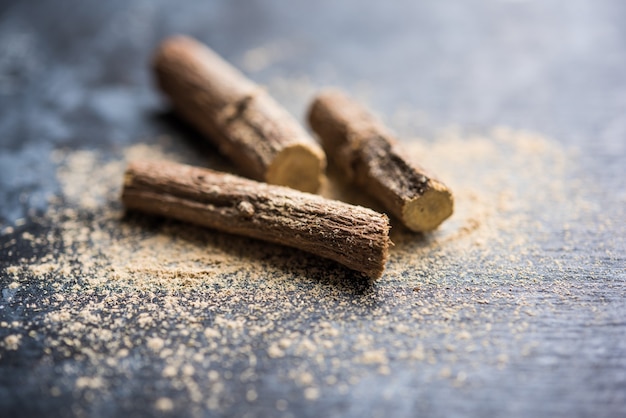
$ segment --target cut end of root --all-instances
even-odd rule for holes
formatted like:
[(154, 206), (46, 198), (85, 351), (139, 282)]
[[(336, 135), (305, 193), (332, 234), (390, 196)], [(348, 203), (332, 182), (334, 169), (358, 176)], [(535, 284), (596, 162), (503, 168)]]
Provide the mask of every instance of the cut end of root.
[(453, 197), (449, 189), (445, 185), (435, 180), (430, 180), (430, 186), (423, 194), (412, 199), (403, 207), (402, 219), (403, 223), (410, 229), (417, 232), (427, 232), (435, 229), (446, 219), (452, 215), (454, 206)]
[(271, 184), (286, 186), (305, 192), (314, 193), (319, 189), (321, 182), (322, 176), (326, 166), (326, 161), (324, 153), (321, 150), (307, 144), (295, 144), (284, 149), (279, 153), (269, 167), (266, 174), (266, 181)]

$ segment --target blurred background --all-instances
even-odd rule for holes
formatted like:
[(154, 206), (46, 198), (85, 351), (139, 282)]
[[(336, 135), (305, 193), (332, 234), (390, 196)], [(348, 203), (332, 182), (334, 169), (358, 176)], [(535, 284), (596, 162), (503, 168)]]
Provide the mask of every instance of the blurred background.
[[(483, 129), (498, 125), (538, 131), (604, 158), (609, 177), (616, 177), (614, 155), (624, 154), (626, 88), (625, 5), (619, 1), (506, 0), (355, 2), (211, 1), (204, 2), (132, 1), (87, 2), (64, 0), (52, 2), (4, 1), (0, 7), (0, 108), (2, 201), (9, 202), (2, 214), (3, 219), (23, 217), (25, 206), (42, 208), (36, 179), (50, 177), (25, 173), (19, 178), (12, 177), (15, 161), (28, 161), (35, 170), (46, 170), (35, 149), (74, 146), (110, 147), (153, 135), (159, 128), (153, 117), (165, 106), (153, 86), (149, 69), (150, 55), (159, 41), (170, 34), (185, 33), (202, 40), (260, 84), (264, 85), (302, 121), (308, 95), (320, 86), (337, 85), (367, 101), (376, 112), (390, 121), (401, 134), (429, 136), (443, 127), (461, 126), (465, 129)], [(30, 190), (29, 204), (14, 205), (19, 190)], [(287, 90), (295, 88), (308, 89), (296, 98)]]
[[(500, 125), (539, 131), (558, 140), (582, 146), (586, 152), (602, 157), (610, 178), (619, 177), (614, 156), (624, 154), (626, 91), (625, 5), (619, 1), (504, 0), (355, 2), (215, 1), (200, 2), (134, 1), (87, 2), (65, 1), (4, 1), (0, 7), (0, 130), (2, 134), (1, 178), (4, 222), (24, 216), (26, 208), (43, 208), (38, 181), (50, 178), (36, 150), (80, 146), (113, 147), (152, 135), (160, 129), (153, 118), (165, 106), (152, 85), (149, 65), (151, 53), (162, 38), (180, 32), (202, 40), (260, 84), (265, 84), (298, 119), (303, 119), (308, 94), (320, 86), (337, 85), (367, 101), (375, 111), (389, 120), (395, 116), (394, 128), (404, 134), (428, 136), (442, 127), (461, 126), (465, 129), (478, 129)], [(29, 172), (13, 178), (17, 161), (28, 163), (37, 174)], [(20, 191), (29, 190), (28, 203), (15, 204)], [(295, 87), (308, 90), (296, 97), (287, 90)]]

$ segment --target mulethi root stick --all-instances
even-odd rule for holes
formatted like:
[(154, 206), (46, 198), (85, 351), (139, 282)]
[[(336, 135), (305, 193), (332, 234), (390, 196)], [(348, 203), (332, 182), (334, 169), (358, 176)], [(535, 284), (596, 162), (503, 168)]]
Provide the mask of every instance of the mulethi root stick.
[(335, 261), (375, 279), (382, 275), (388, 255), (390, 226), (387, 216), (366, 208), (324, 198), (320, 196), (302, 192), (286, 187), (271, 185), (216, 171), (176, 163), (156, 162), (130, 162), (125, 175), (122, 199), (126, 208), (169, 217), (228, 232), (297, 248)]
[(313, 130), (318, 135), (327, 154), (348, 178), (378, 200), (409, 229), (416, 231), (429, 231), (435, 229), (453, 213), (453, 197), (449, 189), (441, 182), (429, 175), (420, 167), (409, 160), (397, 141), (387, 130), (370, 112), (338, 90), (326, 90), (315, 98), (309, 110), (308, 120)]
[(291, 115), (278, 104), (261, 88), (207, 47), (195, 40), (184, 36), (175, 36), (165, 40), (158, 48), (153, 59), (153, 67), (159, 87), (167, 95), (176, 111), (215, 144), (223, 154), (229, 157), (246, 176), (273, 184), (284, 185), (303, 191), (314, 192), (318, 190), (326, 162), (324, 152)]

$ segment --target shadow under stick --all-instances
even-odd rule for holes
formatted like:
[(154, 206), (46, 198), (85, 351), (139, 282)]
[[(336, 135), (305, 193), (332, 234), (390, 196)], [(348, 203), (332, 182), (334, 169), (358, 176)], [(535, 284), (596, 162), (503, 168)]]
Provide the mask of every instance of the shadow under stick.
[(158, 84), (169, 98), (176, 111), (205, 135), (249, 177), (273, 184), (283, 185), (304, 191), (315, 192), (319, 187), (326, 162), (324, 152), (291, 115), (278, 104), (261, 88), (207, 47), (192, 38), (181, 36), (174, 36), (164, 41), (154, 54), (153, 66)]
[(318, 135), (327, 154), (346, 176), (379, 201), (409, 229), (423, 232), (435, 229), (453, 213), (453, 197), (447, 186), (432, 177), (416, 164), (410, 161), (396, 140), (387, 130), (370, 112), (338, 90), (326, 90), (319, 94), (314, 100), (309, 110), (308, 118), (313, 131)]
[(324, 198), (317, 195), (301, 192), (285, 187), (271, 185), (216, 171), (171, 162), (132, 162), (126, 171), (122, 196), (123, 203), (128, 208), (189, 222), (227, 232), (294, 247), (335, 261), (375, 279), (382, 275), (388, 255), (390, 225), (387, 216), (366, 208)]

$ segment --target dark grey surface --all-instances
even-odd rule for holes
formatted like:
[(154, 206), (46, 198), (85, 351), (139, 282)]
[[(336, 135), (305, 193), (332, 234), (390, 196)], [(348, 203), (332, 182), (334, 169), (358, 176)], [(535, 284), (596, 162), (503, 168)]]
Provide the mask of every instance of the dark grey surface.
[[(49, 153), (55, 149), (96, 149), (105, 157), (132, 143), (165, 132), (191, 134), (164, 113), (165, 108), (151, 84), (147, 65), (151, 51), (164, 36), (179, 32), (196, 36), (238, 66), (247, 50), (285, 39), (291, 53), (250, 77), (263, 84), (277, 77), (308, 77), (313, 85), (337, 84), (349, 90), (366, 89), (379, 114), (390, 117), (399, 103), (424, 112), (429, 118), (415, 121), (410, 134), (428, 136), (452, 124), (477, 133), (496, 125), (538, 131), (582, 152), (577, 176), (594, 187), (585, 192), (597, 207), (590, 219), (575, 225), (568, 236), (559, 230), (548, 231), (537, 265), (548, 259), (560, 260), (567, 267), (560, 271), (544, 269), (537, 275), (542, 281), (572, 283), (573, 298), (599, 310), (600, 317), (577, 309), (575, 302), (562, 302), (540, 289), (518, 287), (502, 276), (502, 288), (539, 306), (549, 305), (554, 309), (529, 319), (531, 326), (523, 340), (539, 340), (539, 348), (531, 357), (517, 357), (514, 337), (503, 330), (501, 337), (512, 354), (509, 366), (501, 374), (495, 367), (473, 367), (472, 384), (461, 389), (432, 377), (439, 371), (432, 367), (412, 367), (392, 357), (390, 375), (369, 374), (344, 395), (324, 387), (321, 400), (311, 405), (273, 370), (290, 366), (259, 355), (259, 407), (233, 401), (217, 413), (187, 403), (183, 395), (161, 382), (149, 359), (134, 364), (123, 374), (110, 377), (114, 389), (89, 401), (69, 391), (58, 397), (49, 396), (49, 385), (65, 376), (69, 368), (90, 370), (80, 359), (45, 355), (35, 341), (16, 354), (4, 352), (0, 360), (0, 416), (151, 415), (156, 395), (172, 395), (179, 415), (276, 415), (275, 399), (290, 398), (288, 413), (298, 416), (615, 416), (626, 416), (626, 286), (625, 281), (626, 143), (626, 3), (618, 0), (590, 1), (511, 1), (339, 2), (221, 1), (175, 3), (137, 0), (98, 2), (66, 1), (23, 1), (0, 4), (0, 227), (45, 211), (47, 196), (60, 193)], [(21, 291), (10, 303), (3, 300), (0, 320), (31, 321), (35, 330), (39, 313), (29, 312), (28, 303), (38, 304), (40, 289), (34, 285), (31, 293)], [(0, 236), (0, 268), (15, 264), (20, 257), (41, 256), (54, 250), (44, 245), (38, 249), (19, 243), (10, 256), (2, 245), (14, 236)], [(402, 309), (383, 296), (369, 299), (352, 313), (366, 317), (374, 305), (388, 306), (389, 315), (407, 319)], [(28, 222), (14, 234), (52, 229), (44, 222)], [(464, 299), (452, 280), (442, 282), (451, 299)], [(593, 217), (612, 219), (613, 228), (601, 230), (593, 227)], [(247, 386), (232, 381), (227, 388), (238, 400)], [(289, 109), (301, 118), (304, 103), (293, 103)], [(503, 318), (515, 307), (499, 299)], [(11, 279), (1, 270), (0, 287), (4, 289)], [(243, 366), (236, 362), (223, 365), (237, 373)], [(451, 262), (450, 274), (468, 267)], [(305, 324), (316, 319), (299, 312)], [(361, 329), (375, 326), (365, 318)], [(436, 328), (436, 320), (421, 325)], [(0, 340), (10, 332), (0, 328)], [(401, 279), (389, 279), (400, 288)], [(480, 274), (479, 260), (472, 267)], [(463, 363), (476, 363), (470, 355)], [(442, 337), (434, 333), (430, 342)]]

